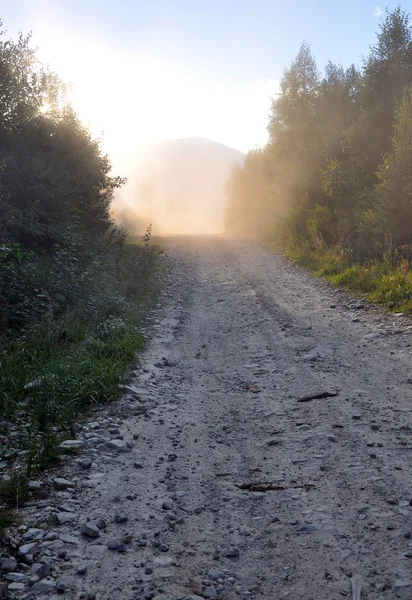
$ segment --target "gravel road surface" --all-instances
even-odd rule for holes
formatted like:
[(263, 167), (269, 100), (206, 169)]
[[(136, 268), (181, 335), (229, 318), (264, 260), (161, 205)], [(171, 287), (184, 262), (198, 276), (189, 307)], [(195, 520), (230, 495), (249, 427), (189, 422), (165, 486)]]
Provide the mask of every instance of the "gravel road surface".
[[(150, 325), (150, 343), (122, 401), (97, 413), (79, 436), (86, 446), (81, 458), (72, 458), (60, 474), (71, 484), (57, 491), (44, 510), (73, 514), (69, 522), (49, 528), (58, 538), (41, 542), (37, 564), (49, 559), (51, 593), (66, 589), (64, 598), (111, 600), (243, 599), (264, 600), (412, 599), (412, 424), (411, 321), (401, 316), (388, 315), (311, 276), (258, 243), (214, 237), (182, 237), (169, 240), (165, 252), (171, 267), (162, 299)], [(40, 519), (44, 514), (39, 505), (29, 510)], [(42, 598), (41, 591), (28, 593)]]

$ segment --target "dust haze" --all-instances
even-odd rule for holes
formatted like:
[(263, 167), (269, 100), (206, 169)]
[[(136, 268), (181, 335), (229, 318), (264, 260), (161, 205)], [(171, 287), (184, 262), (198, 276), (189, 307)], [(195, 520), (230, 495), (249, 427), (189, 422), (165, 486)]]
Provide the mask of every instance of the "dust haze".
[(243, 165), (244, 156), (241, 152), (208, 139), (194, 137), (177, 140), (169, 140), (149, 145), (136, 154), (134, 158), (122, 163), (120, 167), (121, 171), (128, 178), (127, 184), (117, 193), (114, 204), (114, 214), (116, 221), (133, 235), (141, 235), (151, 222), (154, 234), (211, 234), (222, 233), (225, 228), (224, 222), (226, 199), (225, 184), (234, 165)]

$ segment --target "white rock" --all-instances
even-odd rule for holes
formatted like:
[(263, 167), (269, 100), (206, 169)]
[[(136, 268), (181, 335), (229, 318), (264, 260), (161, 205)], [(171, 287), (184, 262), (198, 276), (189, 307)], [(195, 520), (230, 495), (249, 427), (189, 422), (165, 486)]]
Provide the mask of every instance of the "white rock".
[(73, 482), (63, 478), (57, 478), (53, 479), (53, 485), (55, 489), (60, 490), (64, 490), (68, 488), (68, 487), (72, 487), (74, 486)]

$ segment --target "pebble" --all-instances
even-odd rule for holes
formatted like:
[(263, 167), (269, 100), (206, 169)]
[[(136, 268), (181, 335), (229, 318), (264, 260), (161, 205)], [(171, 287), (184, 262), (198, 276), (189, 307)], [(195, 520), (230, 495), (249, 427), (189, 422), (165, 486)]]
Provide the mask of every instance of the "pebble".
[(5, 557), (7, 558), (2, 558), (0, 561), (0, 571), (6, 572), (10, 572), (14, 571), (17, 567), (17, 562), (15, 558), (13, 557)]
[(19, 556), (29, 564), (32, 564), (34, 559), (34, 555), (38, 552), (39, 548), (39, 543), (37, 542), (32, 542), (34, 543), (29, 543), (19, 547), (18, 552)]
[(120, 450), (126, 448), (126, 443), (122, 440), (117, 439), (113, 439), (106, 442), (106, 447), (110, 449), (116, 450)]
[(212, 569), (208, 571), (207, 575), (211, 580), (215, 581), (219, 579), (223, 579), (225, 576), (226, 575), (222, 572), (215, 569)]
[(123, 513), (117, 513), (114, 518), (115, 522), (120, 523), (127, 521), (128, 519), (127, 515)]
[(87, 574), (88, 566), (86, 562), (81, 562), (77, 567), (77, 568), (76, 572), (81, 575)]
[(73, 482), (70, 481), (64, 478), (54, 478), (53, 481), (53, 485), (56, 490), (64, 490), (68, 488), (68, 487), (72, 487), (74, 486)]
[(56, 586), (55, 582), (51, 579), (47, 578), (45, 578), (34, 584), (32, 588), (30, 589), (34, 592), (45, 593), (50, 593), (55, 590), (56, 590)]
[(90, 469), (92, 465), (92, 460), (88, 458), (83, 458), (78, 461), (78, 465), (79, 465), (81, 469), (86, 470)]
[(99, 529), (94, 521), (91, 521), (84, 523), (81, 528), (81, 532), (85, 535), (89, 537), (99, 537), (100, 533)]
[(14, 582), (10, 584), (9, 584), (7, 589), (9, 590), (7, 591), (16, 592), (23, 591), (25, 588), (25, 584), (23, 583), (18, 583)]
[(78, 450), (83, 448), (85, 444), (82, 440), (66, 440), (61, 443), (57, 448), (60, 452), (65, 452), (74, 450)]
[(62, 512), (56, 514), (56, 518), (59, 524), (71, 523), (75, 523), (78, 519), (78, 515), (74, 513), (68, 512)]
[(224, 553), (226, 557), (232, 558), (239, 557), (239, 555), (240, 553), (238, 548), (234, 547), (230, 547)]
[(203, 593), (203, 597), (206, 599), (213, 599), (217, 598), (217, 591), (215, 587), (211, 586), (210, 585)]
[(6, 579), (11, 582), (20, 582), (24, 580), (25, 578), (24, 574), (15, 572), (11, 572), (7, 574), (6, 573), (5, 579)]
[(42, 487), (42, 482), (38, 481), (29, 481), (28, 484), (29, 491), (39, 491)]

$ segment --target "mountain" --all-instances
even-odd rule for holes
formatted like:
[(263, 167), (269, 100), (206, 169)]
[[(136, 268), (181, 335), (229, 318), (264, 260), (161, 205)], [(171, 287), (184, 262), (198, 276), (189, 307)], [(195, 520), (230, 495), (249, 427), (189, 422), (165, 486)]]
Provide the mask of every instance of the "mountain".
[(121, 210), (120, 220), (129, 230), (137, 229), (132, 224), (131, 214), (136, 215), (139, 223), (152, 222), (156, 233), (218, 233), (224, 231), (223, 221), (226, 197), (224, 186), (234, 164), (243, 164), (244, 156), (242, 152), (208, 139), (196, 137), (182, 139), (161, 141), (147, 146), (138, 157), (135, 171), (133, 175), (133, 190), (128, 199), (128, 208)]

